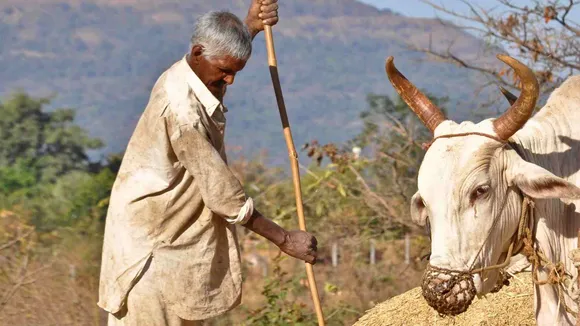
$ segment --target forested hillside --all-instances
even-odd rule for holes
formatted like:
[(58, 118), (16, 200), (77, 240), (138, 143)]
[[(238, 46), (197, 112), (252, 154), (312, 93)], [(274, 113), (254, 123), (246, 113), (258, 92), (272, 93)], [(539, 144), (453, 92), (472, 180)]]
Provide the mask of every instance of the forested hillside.
[[(52, 102), (54, 107), (71, 107), (78, 110), (76, 121), (93, 136), (103, 139), (107, 146), (102, 150), (110, 152), (122, 151), (148, 99), (150, 88), (163, 70), (184, 55), (196, 15), (211, 9), (228, 9), (241, 16), (245, 16), (249, 0), (189, 1), (35, 0), (20, 1), (8, 0), (0, 4), (0, 95), (6, 95), (20, 88), (33, 95), (56, 95)], [(482, 43), (473, 37), (451, 28), (444, 27), (434, 20), (408, 18), (386, 10), (382, 11), (353, 0), (280, 1), (281, 22), (273, 29), (282, 84), (294, 135), (297, 145), (310, 140), (341, 142), (360, 132), (362, 126), (358, 118), (368, 93), (394, 94), (384, 71), (384, 60), (389, 55), (394, 55), (397, 66), (420, 86), (439, 96), (449, 95), (452, 99), (467, 98), (471, 101), (479, 76), (448, 64), (418, 61), (424, 55), (406, 50), (408, 44), (446, 48), (453, 42), (453, 50), (468, 57), (475, 57)], [(227, 140), (233, 154), (248, 155), (267, 148), (271, 157), (285, 161), (285, 146), (266, 62), (264, 37), (260, 35), (255, 41), (253, 57), (228, 92), (226, 103), (230, 108)], [(475, 109), (474, 105), (450, 106), (450, 116), (463, 118)]]

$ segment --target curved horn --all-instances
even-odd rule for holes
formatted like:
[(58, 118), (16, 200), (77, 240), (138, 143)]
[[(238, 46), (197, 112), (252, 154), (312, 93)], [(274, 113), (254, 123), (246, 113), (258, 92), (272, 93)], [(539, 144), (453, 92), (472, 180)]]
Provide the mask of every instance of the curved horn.
[(389, 56), (386, 61), (386, 72), (391, 83), (397, 92), (412, 110), (420, 119), (429, 130), (433, 132), (439, 124), (445, 120), (445, 116), (437, 106), (436, 106), (422, 93), (404, 76), (397, 70), (393, 62), (393, 57)]
[(512, 105), (513, 105), (517, 99), (518, 97), (513, 94), (503, 87), (501, 86), (499, 86), (500, 90), (511, 106)]
[(498, 54), (497, 58), (512, 68), (520, 79), (522, 87), (520, 95), (507, 111), (493, 122), (495, 131), (502, 140), (507, 140), (525, 124), (532, 114), (537, 100), (539, 96), (539, 85), (533, 71), (520, 62), (513, 58), (506, 55)]

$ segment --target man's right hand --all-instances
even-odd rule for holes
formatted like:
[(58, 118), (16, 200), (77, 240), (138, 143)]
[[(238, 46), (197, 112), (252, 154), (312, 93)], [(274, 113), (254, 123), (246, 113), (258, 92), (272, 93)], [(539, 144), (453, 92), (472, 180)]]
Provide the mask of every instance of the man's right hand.
[(298, 259), (305, 261), (313, 265), (316, 263), (317, 253), (317, 240), (314, 236), (307, 232), (303, 231), (288, 231), (285, 236), (284, 242), (278, 246), (280, 249), (287, 254)]
[(278, 0), (252, 0), (245, 22), (253, 38), (260, 32), (264, 30), (264, 26), (267, 25), (273, 26), (276, 25), (279, 19), (278, 14)]
[(252, 216), (250, 218), (244, 225), (244, 227), (264, 237), (279, 247), (282, 251), (291, 256), (314, 265), (316, 263), (317, 253), (317, 239), (308, 232), (300, 231), (287, 231), (272, 221), (264, 217), (258, 210), (254, 209)]

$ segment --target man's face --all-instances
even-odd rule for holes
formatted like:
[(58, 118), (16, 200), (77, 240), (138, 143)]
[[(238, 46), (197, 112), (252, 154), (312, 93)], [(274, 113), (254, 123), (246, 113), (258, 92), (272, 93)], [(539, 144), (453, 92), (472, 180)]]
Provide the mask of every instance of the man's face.
[(236, 73), (244, 68), (246, 61), (228, 56), (224, 56), (207, 59), (202, 55), (203, 51), (201, 46), (197, 45), (193, 47), (189, 57), (188, 62), (191, 68), (210, 91), (220, 102), (222, 102), (225, 94), (227, 85), (233, 84)]

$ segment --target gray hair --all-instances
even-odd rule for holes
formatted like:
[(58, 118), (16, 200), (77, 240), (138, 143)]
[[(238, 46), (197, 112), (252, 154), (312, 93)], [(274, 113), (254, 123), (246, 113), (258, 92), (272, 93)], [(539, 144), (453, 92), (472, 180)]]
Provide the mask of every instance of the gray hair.
[(252, 39), (249, 31), (246, 25), (235, 15), (227, 11), (211, 11), (199, 17), (196, 21), (193, 34), (191, 38), (191, 47), (198, 44), (204, 47), (204, 56), (208, 58), (227, 55), (238, 59), (247, 60), (251, 54), (252, 48)]

